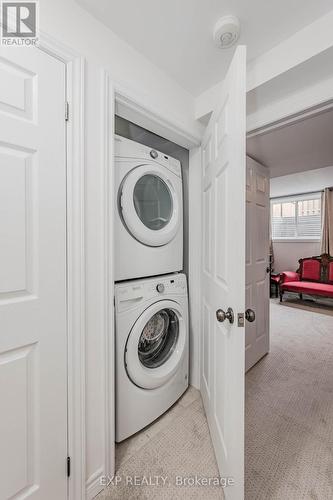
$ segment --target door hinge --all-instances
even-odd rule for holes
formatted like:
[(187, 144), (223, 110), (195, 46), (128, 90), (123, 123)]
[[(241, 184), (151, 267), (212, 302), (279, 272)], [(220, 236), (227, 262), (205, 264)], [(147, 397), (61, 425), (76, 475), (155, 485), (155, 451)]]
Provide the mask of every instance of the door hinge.
[(67, 477), (70, 477), (71, 471), (71, 459), (68, 455), (67, 460)]
[(244, 313), (239, 313), (237, 314), (238, 322), (238, 327), (244, 327)]
[(65, 103), (65, 121), (68, 121), (69, 119), (69, 103), (67, 100)]

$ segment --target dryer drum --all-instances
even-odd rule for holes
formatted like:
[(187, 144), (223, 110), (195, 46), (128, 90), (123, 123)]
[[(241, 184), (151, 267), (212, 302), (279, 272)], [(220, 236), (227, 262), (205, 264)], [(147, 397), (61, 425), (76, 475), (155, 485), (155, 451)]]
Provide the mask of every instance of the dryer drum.
[(174, 311), (170, 309), (164, 309), (155, 314), (146, 324), (139, 339), (138, 346), (138, 353), (140, 361), (146, 368), (156, 368), (162, 365), (171, 355), (177, 343), (179, 332), (179, 327), (178, 318)]
[(144, 174), (137, 182), (133, 191), (133, 200), (136, 212), (142, 223), (151, 230), (161, 230), (169, 223), (173, 212), (173, 198), (167, 185), (158, 175)]

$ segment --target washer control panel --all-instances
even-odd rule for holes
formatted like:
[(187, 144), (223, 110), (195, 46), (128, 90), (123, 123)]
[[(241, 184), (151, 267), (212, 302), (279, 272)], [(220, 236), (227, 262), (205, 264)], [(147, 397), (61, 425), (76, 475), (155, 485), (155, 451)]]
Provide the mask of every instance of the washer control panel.
[(143, 285), (145, 291), (145, 295), (150, 298), (161, 295), (178, 294), (179, 295), (186, 293), (186, 275), (182, 274), (169, 275), (171, 276), (157, 278), (147, 279)]
[(174, 295), (186, 295), (187, 291), (187, 287), (186, 276), (183, 274), (176, 274), (156, 278), (149, 278), (145, 280), (134, 280), (130, 282), (118, 283), (115, 288), (115, 303), (117, 311), (124, 311), (135, 307), (148, 300), (154, 299), (155, 297), (159, 300), (164, 299), (170, 298)]

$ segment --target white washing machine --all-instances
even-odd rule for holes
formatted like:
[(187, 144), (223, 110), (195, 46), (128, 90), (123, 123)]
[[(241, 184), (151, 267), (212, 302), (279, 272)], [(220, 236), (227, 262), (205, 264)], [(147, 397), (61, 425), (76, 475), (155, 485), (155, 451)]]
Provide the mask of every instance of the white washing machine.
[(115, 281), (147, 277), (179, 271), (183, 270), (183, 207), (181, 166), (179, 161), (134, 141), (115, 135), (115, 187), (116, 191), (115, 244)]
[(189, 347), (188, 342), (188, 303), (186, 278), (183, 273), (116, 284), (115, 290), (116, 330), (116, 441), (120, 442), (146, 426), (166, 411), (184, 392), (188, 386)]

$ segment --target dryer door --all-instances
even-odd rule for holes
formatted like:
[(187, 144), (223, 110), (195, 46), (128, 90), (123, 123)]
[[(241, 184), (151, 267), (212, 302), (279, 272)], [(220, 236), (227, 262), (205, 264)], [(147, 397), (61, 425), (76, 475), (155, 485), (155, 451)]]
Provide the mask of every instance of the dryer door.
[(166, 244), (172, 240), (177, 233), (180, 222), (181, 212), (181, 200), (179, 200), (177, 191), (173, 184), (174, 175), (164, 168), (157, 165), (140, 165), (129, 172), (125, 178), (121, 188), (120, 204), (122, 213), (122, 217), (128, 230), (137, 240), (149, 246), (161, 246)]
[(186, 320), (179, 304), (173, 301), (166, 300), (157, 302), (145, 310), (135, 323), (129, 335), (126, 346), (125, 355), (125, 363), (127, 372), (132, 382), (141, 387), (147, 389), (153, 389), (159, 387), (167, 382), (176, 372), (183, 359), (187, 338)]

